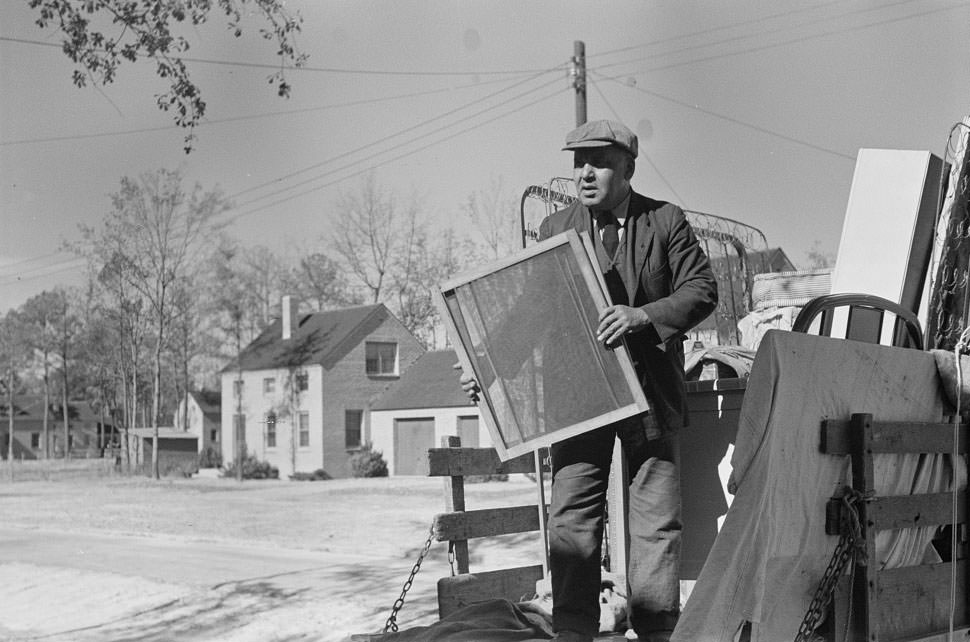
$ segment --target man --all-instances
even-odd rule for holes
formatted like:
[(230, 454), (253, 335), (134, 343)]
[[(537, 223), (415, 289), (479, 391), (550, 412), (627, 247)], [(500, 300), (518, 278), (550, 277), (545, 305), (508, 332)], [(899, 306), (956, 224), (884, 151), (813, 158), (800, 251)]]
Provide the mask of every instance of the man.
[[(550, 570), (553, 595), (553, 626), (560, 641), (587, 642), (598, 632), (601, 552), (607, 484), (615, 435), (622, 441), (630, 475), (629, 510), (630, 556), (627, 571), (630, 623), (641, 641), (667, 641), (679, 615), (680, 495), (676, 433), (686, 422), (683, 345), (684, 333), (712, 312), (717, 302), (717, 285), (707, 259), (679, 207), (637, 194), (630, 185), (638, 152), (638, 138), (621, 123), (603, 120), (589, 122), (568, 133), (564, 149), (574, 153), (574, 179), (579, 200), (543, 220), (539, 233), (540, 241), (570, 229), (590, 234), (613, 303), (600, 313), (597, 339), (614, 348), (625, 339), (651, 410), (647, 415), (613, 424), (552, 445), (553, 480), (549, 522)], [(477, 382), (463, 375), (462, 386), (474, 400), (478, 398)]]

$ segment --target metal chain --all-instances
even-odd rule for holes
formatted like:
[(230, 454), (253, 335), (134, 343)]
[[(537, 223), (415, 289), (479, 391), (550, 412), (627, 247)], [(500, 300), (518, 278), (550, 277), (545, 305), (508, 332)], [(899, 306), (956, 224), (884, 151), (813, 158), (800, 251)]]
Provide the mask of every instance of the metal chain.
[(420, 554), (403, 586), (402, 591), (399, 597), (394, 603), (390, 614), (384, 626), (383, 633), (394, 632), (398, 632), (398, 626), (396, 621), (397, 615), (404, 604), (405, 598), (412, 585), (414, 579), (431, 547), (434, 537), (434, 525), (433, 522), (430, 528), (428, 537)]
[(824, 615), (825, 610), (832, 598), (839, 578), (843, 574), (847, 562), (855, 555), (863, 554), (864, 540), (862, 536), (862, 529), (857, 508), (858, 503), (865, 500), (864, 496), (859, 492), (847, 487), (842, 498), (842, 509), (840, 513), (840, 536), (832, 557), (822, 577), (796, 635), (795, 642), (810, 642)]

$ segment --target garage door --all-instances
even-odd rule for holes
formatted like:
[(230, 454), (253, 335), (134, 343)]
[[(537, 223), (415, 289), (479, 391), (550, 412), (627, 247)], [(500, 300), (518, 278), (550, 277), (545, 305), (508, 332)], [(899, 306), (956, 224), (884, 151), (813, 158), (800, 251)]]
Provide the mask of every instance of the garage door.
[(458, 436), (460, 437), (462, 447), (468, 447), (475, 448), (479, 447), (479, 416), (459, 416), (457, 419)]
[(394, 449), (395, 475), (419, 475), (426, 476), (428, 472), (428, 449), (435, 447), (434, 441), (435, 431), (433, 418), (415, 418), (411, 419), (396, 419), (394, 428), (395, 432)]

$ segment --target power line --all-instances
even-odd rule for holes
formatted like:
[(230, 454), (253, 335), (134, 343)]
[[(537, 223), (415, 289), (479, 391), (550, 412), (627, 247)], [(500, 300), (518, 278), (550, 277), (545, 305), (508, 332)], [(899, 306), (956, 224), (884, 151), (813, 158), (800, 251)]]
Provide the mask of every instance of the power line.
[(636, 86), (632, 87), (619, 78), (606, 76), (593, 72), (593, 74), (626, 87), (654, 97), (738, 125), (794, 143), (819, 151), (854, 161), (855, 156), (824, 147), (777, 132), (728, 116), (674, 98)]
[[(512, 85), (485, 97), (449, 110), (443, 113), (360, 147), (342, 153), (278, 178), (233, 194), (229, 198), (234, 198), (241, 195), (296, 176), (381, 144), (389, 140), (413, 131), (466, 109), (479, 103), (502, 94), (538, 77), (538, 75)], [(414, 142), (449, 127), (459, 124), (463, 121), (493, 110), (545, 87), (560, 80), (554, 77), (552, 80), (491, 106), (470, 115), (459, 121), (424, 134), (417, 138), (400, 143), (382, 152), (386, 152)], [(269, 197), (320, 178), (317, 176), (288, 187), (257, 197), (242, 205), (246, 206), (264, 198)], [(555, 68), (542, 73), (557, 70)]]
[(325, 188), (381, 167), (385, 165), (407, 157), (457, 137), (463, 134), (515, 113), (556, 96), (564, 92), (571, 91), (568, 89), (558, 89), (554, 92), (539, 98), (508, 112), (501, 114), (482, 122), (420, 147), (412, 149), (402, 154), (375, 164), (348, 175), (259, 207), (233, 216), (228, 220), (231, 222), (293, 199)]
[[(797, 14), (816, 10), (830, 5), (843, 3), (847, 0), (831, 0), (825, 3), (778, 13), (720, 26), (664, 38), (644, 43), (606, 51), (588, 56), (586, 60), (649, 47), (669, 42), (682, 41), (686, 39), (718, 32), (767, 21), (782, 17), (786, 17)], [(696, 45), (700, 47), (709, 45)]]
[(86, 259), (78, 257), (46, 265), (27, 270), (17, 275), (5, 275), (0, 278), (0, 287), (12, 285), (45, 277), (76, 269), (85, 265)]
[[(60, 250), (49, 253), (9, 263), (0, 264), (0, 272), (1, 272), (10, 268), (40, 260), (49, 258), (66, 253)], [(7, 276), (0, 273), (0, 277)]]
[[(216, 119), (205, 119), (196, 126), (221, 124), (265, 118), (314, 112), (349, 107), (362, 106), (409, 98), (419, 97), (468, 89), (506, 81), (504, 78), (489, 80), (477, 83), (417, 92), (412, 92), (390, 96), (358, 100), (319, 106), (290, 110), (284, 110)], [(179, 127), (171, 125), (164, 126), (96, 133), (45, 137), (4, 141), (0, 141), (0, 146), (70, 141), (123, 135), (169, 131)]]
[[(230, 198), (297, 175), (355, 153), (369, 148), (395, 137), (399, 136), (452, 114), (511, 90), (520, 85), (544, 74), (562, 69), (564, 65), (559, 65), (534, 76), (513, 84), (508, 87), (466, 104), (374, 142), (331, 158), (283, 177), (237, 193)], [(477, 125), (460, 131), (453, 135), (434, 142), (429, 145), (415, 149), (408, 153), (359, 171), (327, 184), (306, 190), (298, 194), (274, 202), (245, 213), (230, 217), (229, 222), (277, 204), (285, 202), (299, 196), (318, 190), (394, 161), (450, 139), (456, 136), (497, 120), (493, 118)], [(450, 127), (454, 127), (470, 119), (488, 112), (542, 89), (559, 80), (557, 77), (552, 80), (510, 98), (496, 105), (491, 106), (465, 117), (458, 121), (441, 127), (382, 151), (382, 154), (414, 143), (420, 140)], [(317, 176), (254, 199), (242, 206), (255, 203), (262, 199), (288, 191), (321, 178)], [(7, 285), (29, 279), (27, 278), (15, 278), (8, 282), (0, 281), (0, 286)], [(348, 168), (374, 158), (374, 156), (349, 163)], [(41, 266), (34, 269), (44, 269), (72, 262), (67, 261), (46, 266)], [(49, 273), (54, 274), (76, 267), (72, 265)], [(516, 110), (499, 115), (498, 119), (511, 114)], [(30, 278), (38, 278), (49, 275), (45, 273)], [(26, 261), (37, 260), (43, 257), (36, 257)], [(521, 107), (531, 106), (534, 102)], [(5, 276), (0, 273), (0, 280)]]
[[(189, 57), (176, 54), (170, 57), (187, 62), (224, 66), (241, 67), (259, 69), (270, 69), (275, 71), (312, 72), (358, 75), (403, 76), (472, 76), (495, 75), (518, 75), (541, 72), (541, 69), (460, 71), (439, 70), (429, 71), (413, 71), (345, 68), (335, 67), (319, 67), (303, 65), (299, 66), (210, 59)], [(62, 50), (63, 44), (5, 36), (0, 36), (0, 41), (57, 48)]]
[[(686, 208), (687, 206), (686, 202), (677, 192), (649, 156), (646, 151), (641, 149), (643, 157), (671, 192), (678, 201), (680, 205)], [(595, 89), (610, 111), (617, 120), (622, 122), (623, 120), (603, 93), (598, 84), (591, 81), (588, 84), (592, 84)]]
[[(967, 7), (970, 3), (964, 2), (958, 4), (926, 11), (912, 13), (905, 16), (898, 17), (816, 33), (775, 43), (757, 46), (732, 52), (720, 53), (684, 61), (656, 66), (628, 73), (627, 75), (639, 75), (645, 73), (670, 69), (735, 56), (767, 50), (817, 39), (828, 36), (854, 32), (921, 17), (945, 11)], [(653, 59), (654, 55), (612, 63), (598, 67), (600, 69)], [(728, 39), (721, 42), (700, 45), (694, 48), (701, 48), (713, 46), (741, 38), (750, 38), (754, 35)], [(907, 3), (914, 0), (902, 0), (889, 7)], [(677, 53), (690, 49), (686, 48), (672, 53)]]

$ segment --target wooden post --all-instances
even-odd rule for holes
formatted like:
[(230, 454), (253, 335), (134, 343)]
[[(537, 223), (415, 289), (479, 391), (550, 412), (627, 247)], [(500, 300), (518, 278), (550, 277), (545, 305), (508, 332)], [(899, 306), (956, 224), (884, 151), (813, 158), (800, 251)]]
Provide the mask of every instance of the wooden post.
[[(859, 514), (867, 557), (865, 567), (856, 567), (855, 582), (853, 589), (853, 616), (857, 632), (864, 632), (866, 641), (877, 642), (880, 636), (878, 630), (879, 623), (876, 619), (875, 603), (879, 592), (878, 581), (878, 560), (876, 555), (874, 523), (870, 517), (867, 502), (860, 502)], [(849, 436), (851, 445), (851, 463), (853, 488), (865, 496), (870, 496), (874, 491), (874, 475), (873, 460), (869, 445), (873, 438), (873, 416), (869, 414), (852, 414)]]
[(537, 488), (537, 503), (539, 522), (539, 530), (543, 548), (542, 568), (544, 577), (549, 577), (549, 547), (547, 529), (547, 525), (546, 504), (544, 486), (544, 476), (542, 462), (542, 449), (535, 449), (534, 454), (535, 469)]
[[(446, 512), (465, 511), (464, 476), (452, 476), (444, 479)], [(467, 540), (455, 540), (448, 543), (452, 546), (457, 566), (457, 574), (469, 574), (469, 553)], [(460, 436), (446, 436), (441, 439), (442, 447), (451, 448), (461, 448)]]

